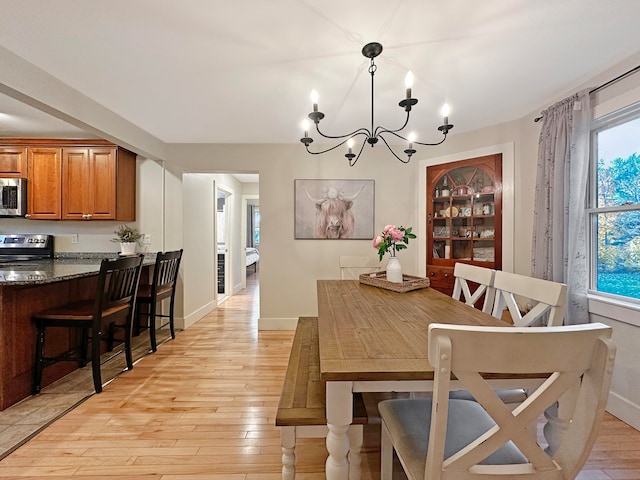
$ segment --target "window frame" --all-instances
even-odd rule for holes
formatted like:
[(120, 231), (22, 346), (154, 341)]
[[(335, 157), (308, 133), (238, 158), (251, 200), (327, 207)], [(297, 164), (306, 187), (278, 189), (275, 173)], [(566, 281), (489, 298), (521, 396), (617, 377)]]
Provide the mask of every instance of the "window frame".
[(640, 299), (604, 292), (597, 290), (597, 274), (598, 240), (597, 218), (599, 214), (632, 211), (640, 211), (640, 203), (614, 206), (598, 207), (598, 187), (597, 183), (598, 163), (597, 134), (604, 131), (640, 118), (640, 102), (636, 102), (591, 121), (590, 130), (589, 177), (588, 182), (587, 203), (585, 211), (585, 224), (587, 228), (587, 249), (589, 256), (589, 284), (587, 288), (589, 296), (599, 297), (607, 303), (612, 303), (624, 305), (640, 310)]

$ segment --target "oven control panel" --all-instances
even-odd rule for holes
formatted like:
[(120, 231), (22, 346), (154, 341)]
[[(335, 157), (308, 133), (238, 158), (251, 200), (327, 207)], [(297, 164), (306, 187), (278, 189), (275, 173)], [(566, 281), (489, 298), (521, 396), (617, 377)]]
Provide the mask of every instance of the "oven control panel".
[(53, 242), (53, 238), (51, 235), (39, 234), (9, 234), (7, 235), (0, 235), (0, 249), (11, 248), (40, 248), (45, 249), (50, 247)]

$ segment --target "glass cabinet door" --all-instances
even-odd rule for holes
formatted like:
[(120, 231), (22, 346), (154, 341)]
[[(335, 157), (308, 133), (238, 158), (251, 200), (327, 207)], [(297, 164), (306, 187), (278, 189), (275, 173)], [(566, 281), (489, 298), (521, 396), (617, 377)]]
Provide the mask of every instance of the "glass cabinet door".
[(496, 233), (502, 223), (497, 221), (496, 203), (500, 201), (496, 197), (496, 192), (500, 187), (500, 182), (496, 178), (496, 172), (482, 164), (474, 165), (472, 160), (460, 162), (460, 166), (446, 169), (442, 167), (438, 170), (434, 166), (433, 177), (428, 179), (430, 188), (430, 207), (428, 223), (428, 234), (432, 240), (428, 255), (432, 259), (459, 260), (494, 264), (496, 260)]

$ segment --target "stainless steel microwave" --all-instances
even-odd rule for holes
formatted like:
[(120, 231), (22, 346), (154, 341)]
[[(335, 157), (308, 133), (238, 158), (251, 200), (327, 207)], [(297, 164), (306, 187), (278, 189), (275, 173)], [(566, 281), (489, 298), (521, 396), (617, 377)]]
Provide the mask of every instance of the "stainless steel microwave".
[(24, 217), (27, 212), (27, 179), (23, 178), (0, 178), (0, 217)]

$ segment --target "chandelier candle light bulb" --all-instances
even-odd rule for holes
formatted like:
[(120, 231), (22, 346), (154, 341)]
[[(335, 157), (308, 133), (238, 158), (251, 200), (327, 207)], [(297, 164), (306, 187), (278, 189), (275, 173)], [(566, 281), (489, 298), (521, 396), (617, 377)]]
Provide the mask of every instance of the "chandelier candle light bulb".
[(316, 112), (318, 111), (318, 104), (319, 96), (317, 91), (316, 90), (312, 90), (310, 95), (313, 106), (313, 111)]
[(411, 98), (413, 82), (414, 82), (414, 77), (411, 71), (409, 71), (406, 76), (405, 79), (406, 94), (406, 98), (409, 99)]
[(414, 132), (412, 132), (407, 136), (407, 140), (409, 141), (409, 149), (413, 149), (413, 142), (415, 141), (416, 135)]
[(443, 122), (445, 125), (448, 124), (448, 117), (450, 112), (450, 108), (448, 104), (446, 102), (441, 109), (441, 114), (442, 114), (444, 118), (444, 122)]

